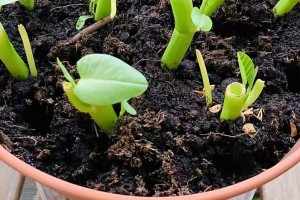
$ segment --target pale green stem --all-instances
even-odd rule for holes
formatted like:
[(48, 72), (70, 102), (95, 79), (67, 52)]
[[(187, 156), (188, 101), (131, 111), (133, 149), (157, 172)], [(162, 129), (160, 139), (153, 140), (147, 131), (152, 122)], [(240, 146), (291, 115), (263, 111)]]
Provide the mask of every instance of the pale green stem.
[(0, 24), (0, 45), (1, 49), (0, 54), (0, 58), (10, 73), (15, 79), (20, 80), (24, 80), (28, 78), (29, 71), (26, 65), (22, 59), (18, 54), (12, 45), (5, 30), (4, 29), (1, 23)]
[(174, 69), (178, 67), (186, 53), (192, 41), (194, 35), (198, 28), (193, 24), (191, 16), (192, 11), (193, 7), (193, 3), (192, 0), (171, 0), (171, 4), (173, 13), (175, 20), (175, 28), (173, 32), (172, 36), (165, 52), (162, 58), (162, 62), (166, 67), (170, 69)]
[(247, 97), (245, 94), (246, 94), (246, 89), (244, 85), (240, 83), (236, 82), (234, 82), (227, 86), (225, 94), (224, 102), (223, 107), (220, 118), (222, 120), (234, 120), (238, 118), (241, 114), (244, 107), (245, 102)]
[(194, 33), (182, 34), (181, 34), (175, 29), (170, 40), (166, 50), (165, 51), (162, 58), (162, 62), (169, 70), (175, 69), (178, 67), (186, 53), (193, 39)]
[(300, 0), (279, 0), (279, 1), (275, 6), (273, 9), (273, 12), (275, 16), (283, 16), (285, 14), (289, 13), (295, 6), (299, 1)]
[(35, 1), (36, 0), (19, 0), (19, 3), (25, 7), (30, 10), (33, 10), (34, 9)]
[(206, 15), (210, 17), (218, 8), (224, 1), (225, 0), (203, 0), (203, 1), (200, 8), (200, 13)]
[(98, 0), (97, 3), (95, 15), (94, 19), (96, 20), (94, 21), (98, 21), (106, 17), (110, 16), (111, 12), (111, 0)]
[(118, 117), (116, 114), (112, 105), (97, 106), (84, 103), (78, 97), (74, 95), (73, 91), (74, 89), (71, 83), (67, 82), (63, 82), (63, 88), (67, 96), (70, 101), (74, 106), (77, 109), (81, 112), (89, 113), (95, 122), (106, 134), (110, 134), (111, 130), (113, 129)]
[(112, 129), (113, 129), (118, 118), (116, 114), (112, 105), (107, 105), (103, 106), (92, 106), (92, 110), (89, 113), (98, 126), (107, 134), (110, 134)]

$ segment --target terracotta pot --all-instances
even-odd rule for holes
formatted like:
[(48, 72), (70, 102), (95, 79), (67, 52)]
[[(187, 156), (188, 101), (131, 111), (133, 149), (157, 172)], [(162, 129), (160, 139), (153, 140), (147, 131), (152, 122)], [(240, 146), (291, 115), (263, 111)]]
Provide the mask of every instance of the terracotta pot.
[(13, 168), (25, 176), (30, 178), (41, 184), (50, 188), (60, 194), (68, 198), (75, 200), (171, 200), (223, 200), (242, 194), (251, 190), (257, 188), (284, 173), (295, 165), (300, 161), (300, 140), (297, 143), (286, 156), (283, 160), (273, 167), (256, 176), (239, 183), (223, 188), (212, 191), (191, 195), (171, 197), (140, 197), (121, 195), (98, 191), (82, 187), (59, 179), (42, 172), (20, 160), (6, 150), (0, 145), (0, 160)]

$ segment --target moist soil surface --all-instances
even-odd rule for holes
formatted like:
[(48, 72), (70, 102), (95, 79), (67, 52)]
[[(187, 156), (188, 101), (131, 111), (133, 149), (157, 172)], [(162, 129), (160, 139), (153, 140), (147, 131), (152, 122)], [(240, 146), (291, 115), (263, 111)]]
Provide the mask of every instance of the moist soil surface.
[[(259, 0), (245, 1), (227, 0), (212, 17), (214, 24), (212, 31), (208, 33), (196, 33), (192, 44), (184, 60), (177, 70), (169, 71), (161, 66), (160, 59), (171, 35), (174, 22), (169, 2), (156, 0), (118, 0), (116, 19), (99, 30), (75, 42), (64, 43), (79, 32), (74, 28), (78, 17), (83, 14), (88, 14), (88, 0), (63, 0), (57, 1), (37, 0), (36, 8), (32, 13), (17, 4), (5, 6), (0, 13), (0, 19), (17, 51), (25, 60), (25, 54), (17, 28), (17, 24), (23, 24), (27, 29), (32, 45), (39, 76), (22, 82), (17, 81), (12, 78), (2, 63), (0, 63), (0, 117), (1, 143), (19, 158), (41, 170), (67, 181), (99, 190), (122, 194), (146, 196), (162, 196), (192, 194), (230, 185), (258, 174), (281, 160), (299, 137), (294, 128), (300, 128), (300, 6), (298, 5), (285, 17), (278, 19), (274, 18), (271, 10), (276, 0)], [(103, 53), (113, 55), (123, 60), (144, 74), (150, 84), (146, 93), (130, 101), (131, 105), (137, 109), (139, 115), (133, 116), (127, 114), (119, 120), (111, 136), (107, 137), (94, 123), (87, 114), (81, 113), (74, 108), (67, 99), (62, 89), (62, 82), (66, 80), (56, 65), (56, 57), (60, 58), (74, 77), (78, 78), (75, 62), (85, 55), (92, 53)], [(205, 97), (192, 91), (204, 89), (195, 54), (196, 47), (202, 52), (208, 71), (211, 84), (215, 85), (213, 92), (213, 105), (222, 104), (226, 86), (232, 82), (241, 80), (237, 63), (236, 52), (245, 51), (259, 67), (258, 78), (265, 80), (266, 85), (259, 99), (253, 105), (254, 115), (246, 115), (244, 120), (240, 118), (234, 122), (219, 120), (220, 113), (211, 113), (205, 103)], [(244, 133), (242, 128), (245, 123), (252, 123), (258, 133), (252, 137)], [(257, 116), (260, 109), (263, 116), (261, 122)], [(196, 0), (193, 5), (199, 6), (202, 1)], [(92, 20), (87, 22), (87, 26), (93, 24)]]

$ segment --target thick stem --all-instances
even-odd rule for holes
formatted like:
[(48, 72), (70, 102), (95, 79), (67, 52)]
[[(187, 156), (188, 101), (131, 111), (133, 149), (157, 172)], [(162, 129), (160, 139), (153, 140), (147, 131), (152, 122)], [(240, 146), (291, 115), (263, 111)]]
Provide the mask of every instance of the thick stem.
[(300, 0), (280, 0), (275, 6), (273, 9), (273, 12), (275, 16), (282, 16), (287, 13), (291, 11), (299, 1)]
[(203, 1), (200, 8), (200, 13), (206, 15), (210, 17), (218, 8), (224, 1), (225, 0), (203, 0)]
[(192, 41), (194, 34), (195, 33), (190, 33), (182, 34), (180, 33), (175, 29), (173, 32), (172, 36), (166, 50), (165, 51), (161, 60), (162, 60), (162, 62), (168, 69), (173, 70), (171, 69), (176, 69), (181, 62), (185, 55)]
[(33, 10), (34, 9), (35, 1), (36, 0), (19, 0), (19, 3), (25, 7), (30, 10)]
[(111, 12), (111, 0), (98, 0), (97, 3), (95, 15), (95, 21), (98, 21), (106, 17), (110, 16)]
[(242, 112), (247, 96), (245, 95), (246, 91), (246, 89), (244, 85), (240, 83), (236, 82), (234, 82), (227, 86), (225, 96), (223, 107), (220, 118), (222, 119), (220, 120), (234, 120), (238, 118)]
[(180, 63), (189, 47), (194, 35), (198, 28), (193, 24), (191, 16), (192, 11), (193, 7), (193, 3), (192, 0), (171, 0), (171, 4), (174, 17), (175, 21), (175, 28), (172, 35), (171, 39), (165, 52), (162, 58), (162, 62), (167, 68), (171, 69), (175, 69)]
[(97, 106), (84, 103), (78, 97), (74, 95), (73, 90), (74, 89), (70, 82), (64, 82), (63, 84), (63, 88), (67, 96), (70, 101), (75, 107), (77, 109), (81, 112), (89, 113), (97, 125), (107, 134), (109, 134), (113, 128), (118, 118), (118, 117), (114, 110), (112, 105)]
[(92, 106), (92, 110), (89, 113), (98, 126), (107, 134), (110, 134), (111, 130), (113, 129), (118, 118), (116, 114), (112, 105), (107, 105), (103, 106)]
[(5, 30), (4, 29), (1, 23), (0, 24), (0, 45), (1, 49), (0, 54), (0, 58), (12, 76), (16, 79), (20, 80), (24, 80), (28, 78), (29, 71), (26, 65), (22, 59), (18, 54), (12, 45)]

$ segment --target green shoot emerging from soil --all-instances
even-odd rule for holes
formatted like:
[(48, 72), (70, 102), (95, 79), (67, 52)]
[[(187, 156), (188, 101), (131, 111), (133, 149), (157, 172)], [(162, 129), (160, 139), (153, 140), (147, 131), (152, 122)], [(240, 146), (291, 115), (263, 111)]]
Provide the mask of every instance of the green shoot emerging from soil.
[[(68, 72), (62, 63), (57, 58), (57, 62), (68, 82), (63, 82), (63, 88), (69, 100), (80, 112), (89, 113), (98, 126), (107, 134), (109, 134), (113, 128), (118, 118), (126, 111), (134, 115), (136, 114), (135, 109), (130, 106), (127, 101), (132, 98), (140, 95), (145, 92), (148, 86), (147, 80), (145, 78), (142, 74), (121, 60), (112, 56), (103, 54), (90, 54), (80, 59), (77, 63), (77, 68), (80, 78), (77, 84)], [(121, 113), (116, 113), (113, 107), (113, 104), (121, 103)]]
[(176, 69), (181, 62), (184, 56), (190, 45), (194, 35), (199, 30), (207, 32), (212, 28), (212, 23), (211, 19), (207, 16), (201, 13), (199, 8), (195, 7), (193, 9), (193, 4), (192, 0), (170, 0), (175, 20), (175, 27), (171, 39), (163, 56), (161, 60), (164, 65), (169, 69)]
[(279, 0), (279, 1), (275, 6), (273, 9), (273, 12), (275, 16), (283, 16), (285, 14), (289, 13), (296, 5), (299, 1), (300, 0)]
[(94, 18), (95, 21), (99, 21), (107, 17), (114, 18), (116, 15), (116, 0), (90, 0), (89, 9), (89, 13), (90, 11), (91, 15), (83, 15), (78, 18), (76, 25), (76, 29), (79, 30), (83, 27), (86, 21), (87, 20), (93, 18)]
[(264, 81), (259, 79), (254, 83), (255, 78), (257, 74), (258, 67), (254, 68), (254, 64), (249, 56), (242, 52), (238, 52), (238, 61), (242, 79), (242, 84), (237, 82), (232, 83), (228, 85), (226, 90), (225, 95), (224, 103), (220, 118), (223, 120), (234, 120), (238, 118), (241, 114), (243, 109), (249, 106), (254, 103), (261, 93), (263, 89), (264, 85)]
[(35, 1), (33, 0), (1, 0), (0, 2), (0, 6), (1, 6), (13, 3), (18, 1), (19, 3), (25, 7), (30, 10), (33, 10), (35, 5)]
[(225, 0), (203, 0), (203, 1), (200, 7), (200, 11), (201, 13), (210, 17), (218, 8), (224, 1)]
[(205, 95), (206, 97), (206, 102), (207, 106), (211, 105), (212, 103), (212, 91), (211, 86), (209, 80), (209, 79), (206, 68), (201, 52), (197, 49), (196, 52), (197, 59), (199, 64), (201, 74), (203, 82)]
[(91, 14), (93, 14), (95, 21), (98, 21), (104, 18), (109, 16), (114, 17), (116, 14), (116, 0), (90, 0), (89, 10)]
[(22, 59), (18, 54), (12, 45), (4, 28), (0, 22), (0, 45), (1, 49), (0, 54), (0, 59), (4, 64), (10, 73), (15, 79), (20, 80), (24, 80), (28, 78), (28, 69), (26, 65)]

